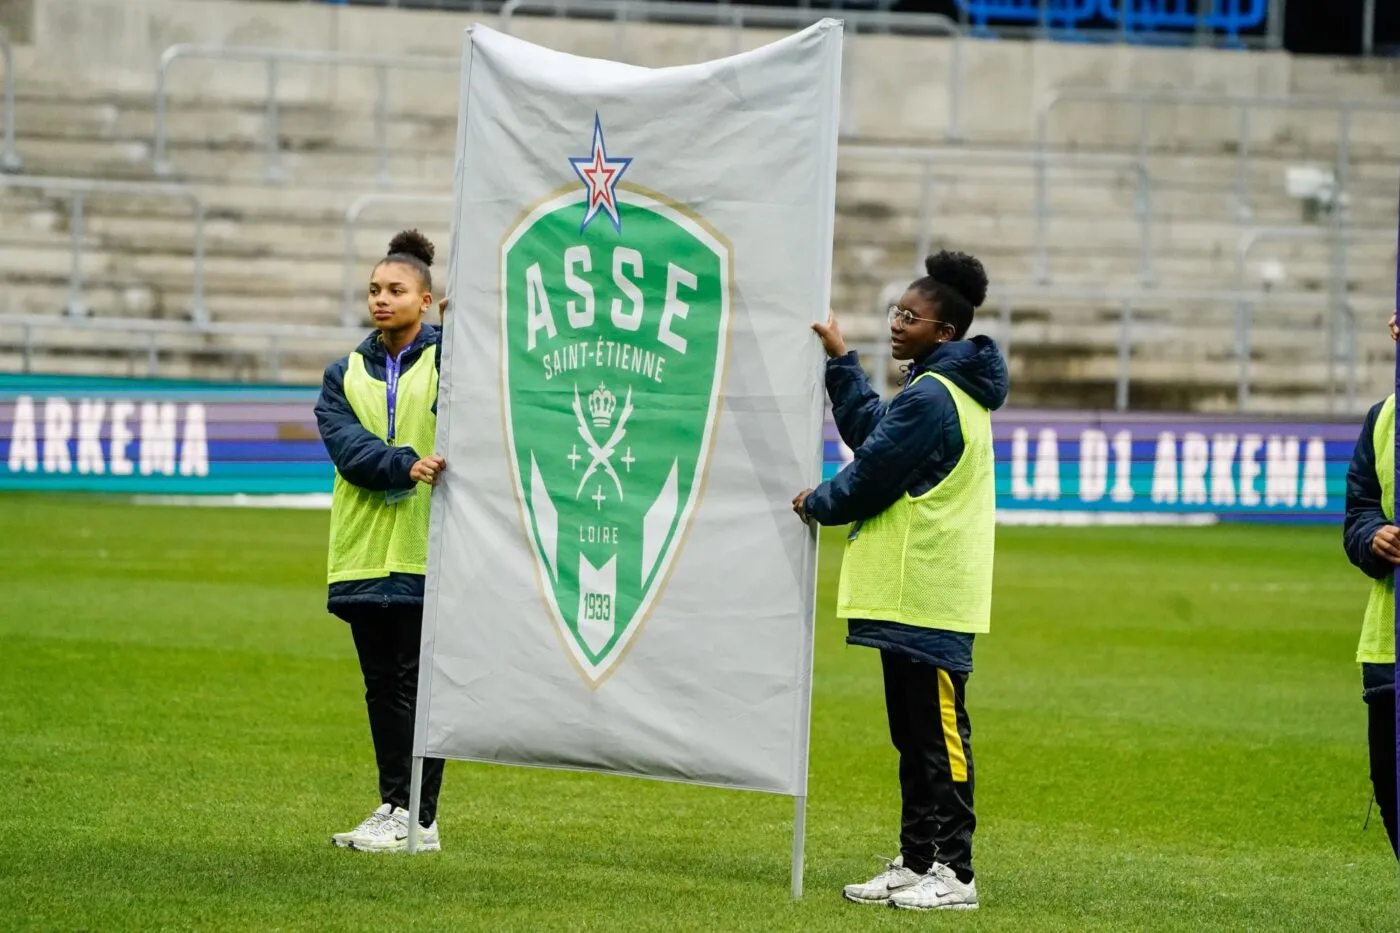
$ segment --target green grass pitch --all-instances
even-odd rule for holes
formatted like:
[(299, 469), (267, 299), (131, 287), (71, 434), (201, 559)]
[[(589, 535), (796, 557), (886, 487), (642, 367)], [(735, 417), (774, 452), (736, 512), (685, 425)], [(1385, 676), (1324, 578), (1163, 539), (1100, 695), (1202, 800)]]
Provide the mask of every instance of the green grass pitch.
[(374, 857), (331, 848), (328, 834), (356, 823), (377, 801), (361, 688), (348, 632), (322, 608), (326, 513), (143, 508), (97, 499), (0, 497), (0, 787), (0, 930), (849, 930), (929, 928), (983, 930), (1400, 930), (1395, 866), (1377, 819), (1362, 833), (1369, 796), (1359, 675), (1352, 661), (1366, 584), (1343, 560), (1336, 529), (1223, 527), (1196, 529), (1004, 529), (1000, 532), (993, 634), (980, 640), (969, 695), (978, 776), (980, 913), (915, 916), (843, 903), (839, 886), (872, 875), (897, 847), (896, 764), (884, 724), (877, 654), (843, 645), (844, 625), (830, 615), (840, 536), (824, 538), (813, 717), (806, 898), (794, 904), (787, 894), (790, 799), (612, 777), (449, 763), (442, 800), (442, 854)]

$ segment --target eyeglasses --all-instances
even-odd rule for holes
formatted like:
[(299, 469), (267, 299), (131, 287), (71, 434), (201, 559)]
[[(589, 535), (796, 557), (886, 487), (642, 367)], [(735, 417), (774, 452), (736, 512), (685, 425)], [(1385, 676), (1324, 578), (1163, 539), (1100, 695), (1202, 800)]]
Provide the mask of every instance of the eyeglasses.
[(924, 322), (936, 324), (946, 323), (933, 319), (918, 317), (908, 310), (901, 308), (897, 305), (891, 305), (887, 312), (888, 322), (892, 325), (898, 322), (902, 328), (907, 328), (916, 322)]

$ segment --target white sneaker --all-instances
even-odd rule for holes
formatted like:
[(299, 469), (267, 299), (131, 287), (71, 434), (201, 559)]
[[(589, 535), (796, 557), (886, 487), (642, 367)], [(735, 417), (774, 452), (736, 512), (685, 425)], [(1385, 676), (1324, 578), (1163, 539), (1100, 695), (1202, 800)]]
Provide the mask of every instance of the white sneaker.
[(846, 899), (855, 903), (876, 904), (888, 902), (893, 892), (907, 889), (915, 885), (921, 880), (921, 876), (903, 866), (902, 855), (887, 863), (886, 870), (865, 883), (846, 885), (843, 890), (843, 895)]
[[(389, 817), (352, 839), (351, 846), (358, 851), (377, 853), (407, 852), (409, 824), (409, 813), (402, 808), (394, 808)], [(431, 826), (419, 829), (418, 852), (440, 851), (440, 839), (437, 825), (435, 821)]]
[(976, 910), (979, 906), (975, 880), (965, 884), (959, 881), (951, 868), (941, 863), (935, 863), (930, 871), (914, 885), (895, 892), (888, 899), (889, 906), (896, 909), (919, 910)]
[(333, 846), (345, 848), (351, 846), (354, 837), (367, 831), (390, 817), (392, 809), (390, 804), (384, 803), (352, 830), (333, 834), (332, 839)]

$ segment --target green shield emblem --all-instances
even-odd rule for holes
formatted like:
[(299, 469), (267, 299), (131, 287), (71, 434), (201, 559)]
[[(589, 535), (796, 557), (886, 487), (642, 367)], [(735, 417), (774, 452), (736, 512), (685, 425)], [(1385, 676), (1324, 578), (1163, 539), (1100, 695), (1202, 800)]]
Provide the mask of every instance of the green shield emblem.
[[(654, 194), (616, 185), (620, 169), (597, 184), (587, 165), (578, 173), (586, 184), (533, 208), (505, 238), (502, 249), (502, 349), (506, 434), (523, 521), (543, 593), (565, 647), (589, 684), (598, 685), (614, 668), (658, 599), (683, 540), (703, 483), (719, 402), (729, 324), (730, 249), (692, 214)], [(601, 130), (595, 126), (595, 152), (601, 150)]]

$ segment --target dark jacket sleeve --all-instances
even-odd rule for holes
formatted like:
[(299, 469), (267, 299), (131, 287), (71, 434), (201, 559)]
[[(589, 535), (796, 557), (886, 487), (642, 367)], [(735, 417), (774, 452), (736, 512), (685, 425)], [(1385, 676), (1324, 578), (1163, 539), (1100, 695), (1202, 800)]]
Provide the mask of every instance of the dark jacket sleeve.
[(842, 471), (810, 493), (803, 508), (822, 525), (840, 525), (873, 517), (888, 508), (918, 480), (928, 462), (940, 456), (946, 442), (944, 426), (948, 409), (953, 408), (953, 402), (946, 387), (933, 380), (926, 380), (894, 397), (862, 445), (854, 451), (854, 459)]
[(331, 459), (340, 473), (348, 482), (370, 491), (413, 488), (414, 483), (409, 474), (413, 465), (419, 458), (411, 447), (392, 447), (362, 426), (346, 398), (343, 383), (345, 363), (341, 360), (326, 369), (315, 413), (322, 440)]
[(1389, 522), (1382, 510), (1382, 492), (1375, 465), (1374, 429), (1381, 405), (1376, 405), (1368, 414), (1357, 442), (1346, 480), (1346, 506), (1343, 539), (1344, 548), (1351, 563), (1371, 578), (1381, 579), (1395, 571), (1388, 561), (1374, 555), (1371, 550), (1371, 541), (1378, 530)]
[(1367, 576), (1379, 581), (1395, 571), (1389, 562), (1371, 553), (1371, 540), (1384, 525), (1390, 524), (1380, 506), (1380, 480), (1376, 474), (1376, 448), (1375, 441), (1376, 419), (1380, 414), (1380, 405), (1376, 405), (1368, 412), (1357, 441), (1357, 449), (1351, 456), (1351, 465), (1347, 469), (1347, 518), (1341, 532), (1341, 543), (1347, 551), (1347, 559)]
[(868, 380), (855, 351), (827, 361), (825, 377), (827, 392), (832, 404), (834, 422), (843, 441), (854, 450), (864, 443), (884, 415), (886, 407)]

